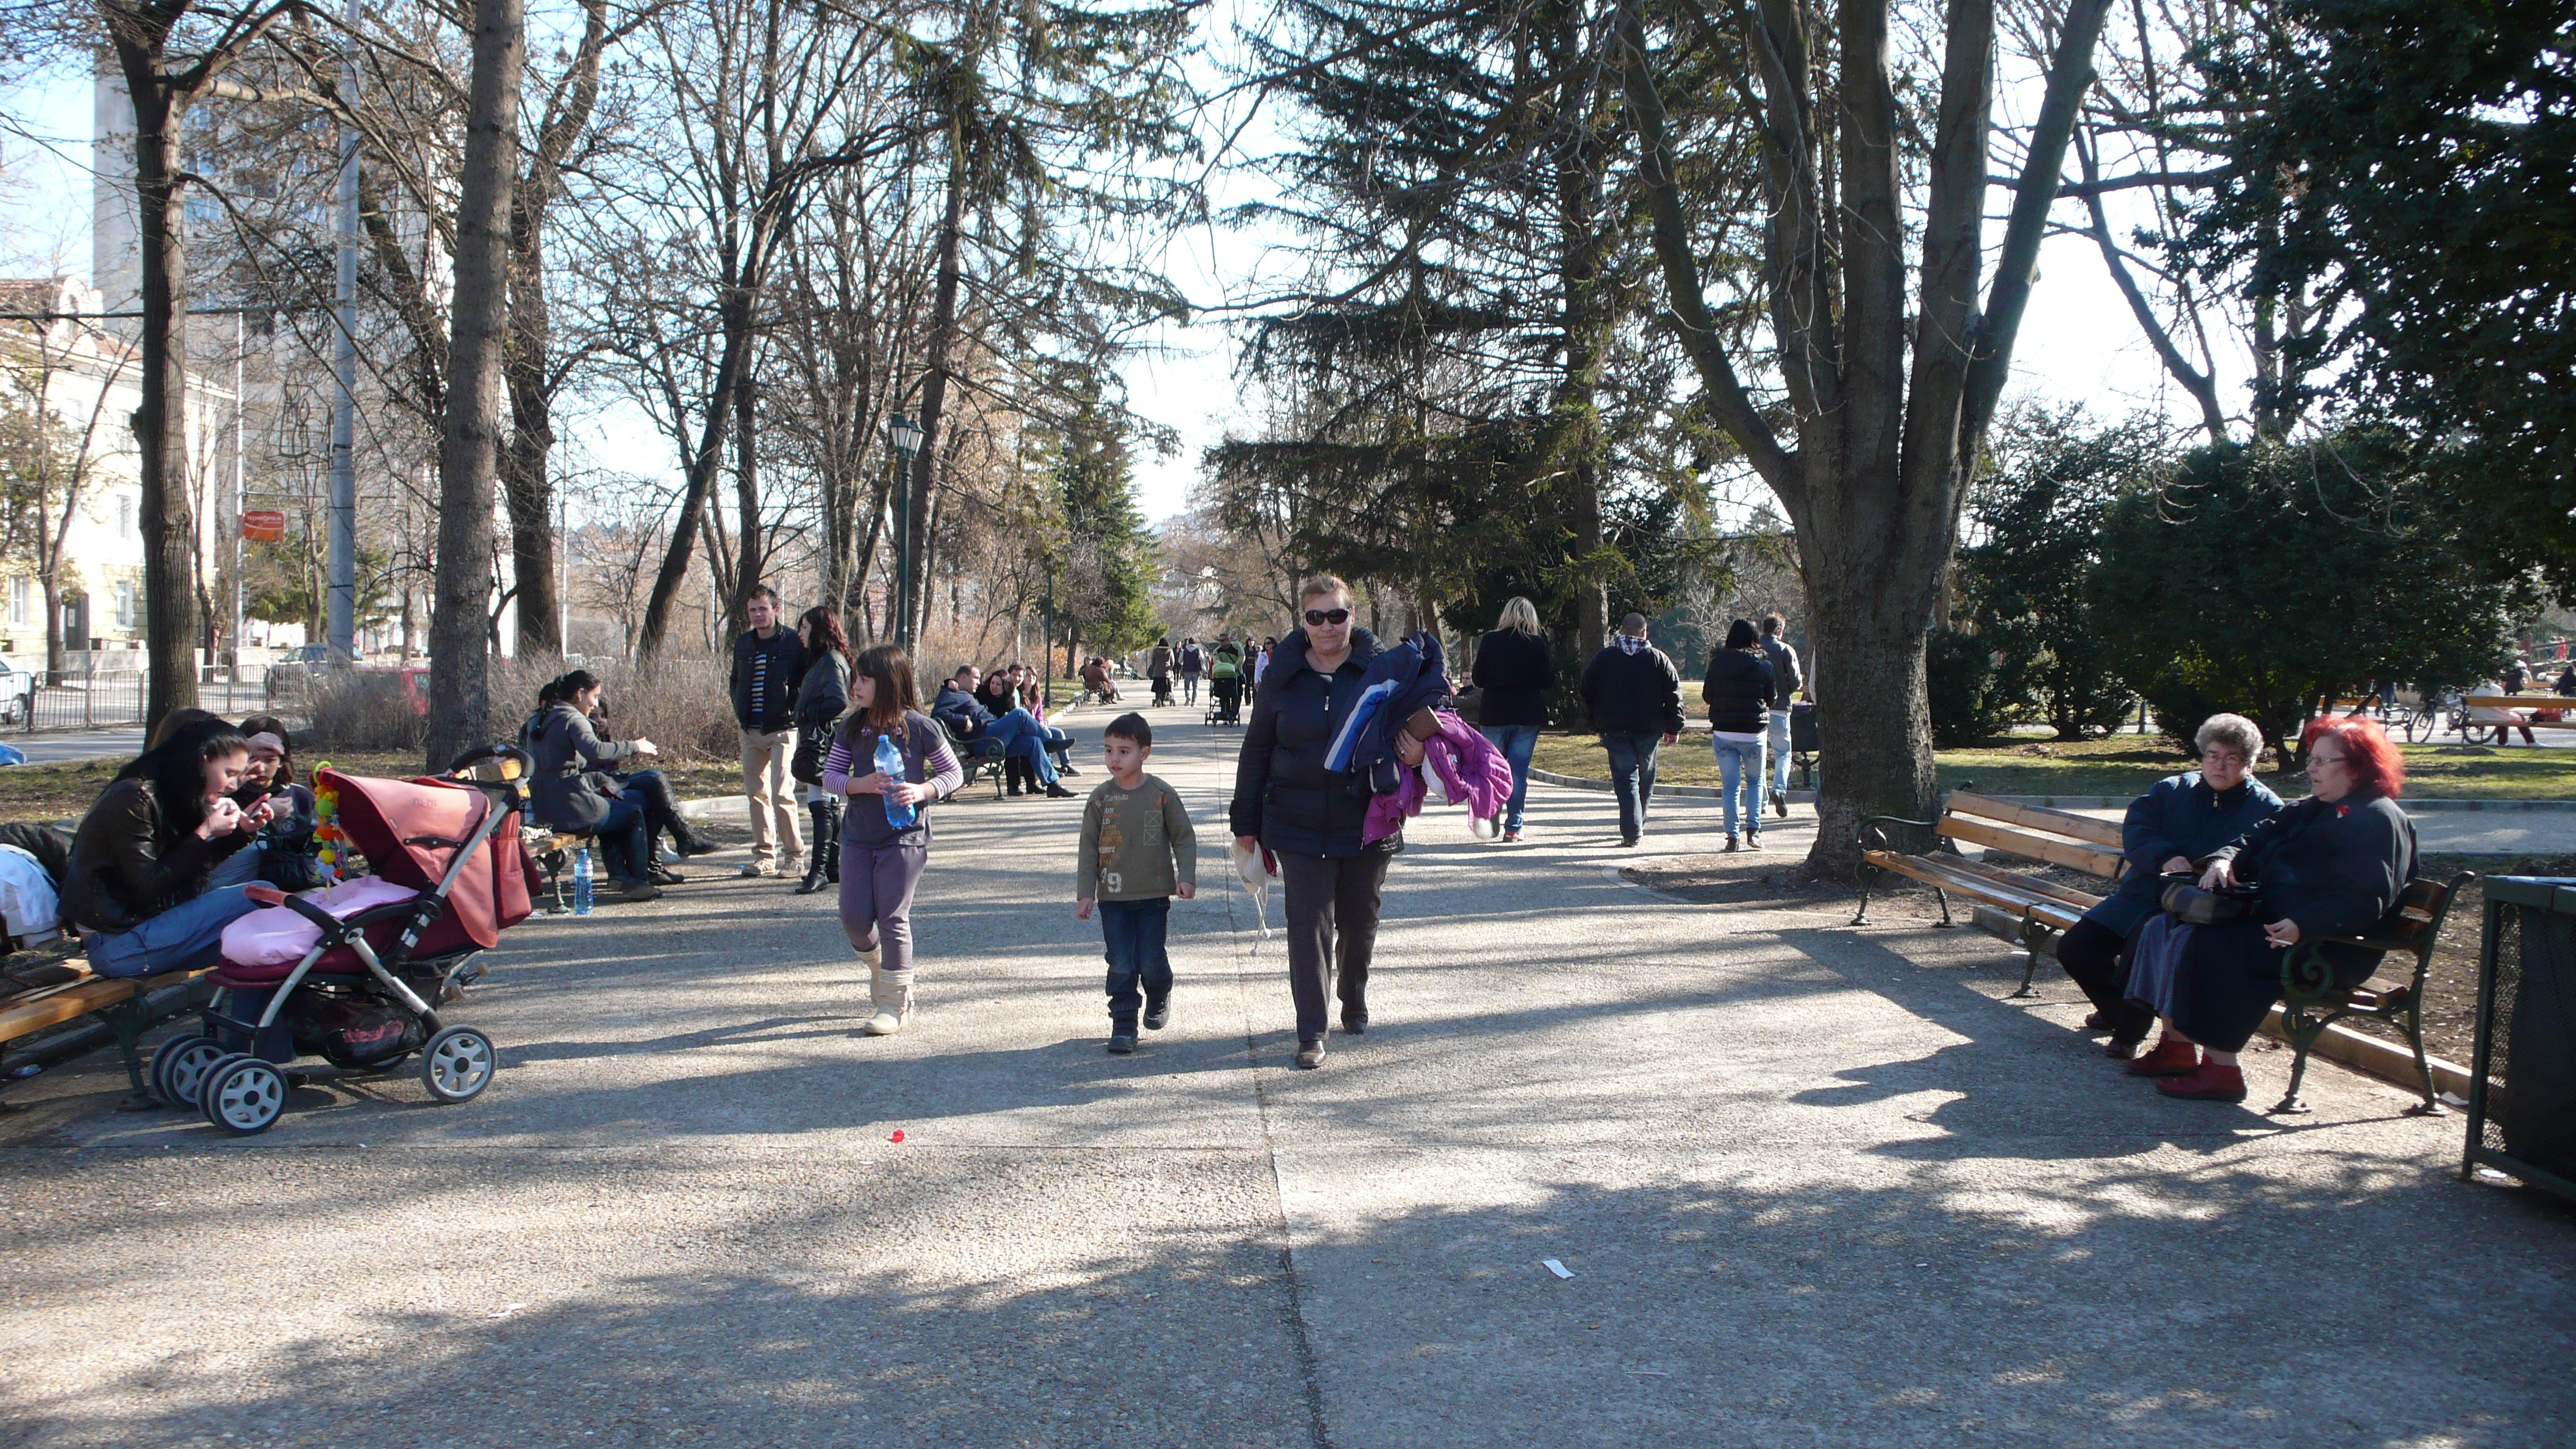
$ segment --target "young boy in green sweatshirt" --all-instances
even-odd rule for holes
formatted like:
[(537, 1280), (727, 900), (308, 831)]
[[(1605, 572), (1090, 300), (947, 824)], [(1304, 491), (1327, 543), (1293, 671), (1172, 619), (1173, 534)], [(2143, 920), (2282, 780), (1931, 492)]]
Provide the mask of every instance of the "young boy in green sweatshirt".
[(1142, 1026), (1158, 1031), (1169, 1019), (1173, 973), (1166, 948), (1170, 897), (1195, 898), (1196, 848), (1194, 829), (1175, 789), (1143, 771), (1153, 743), (1150, 726), (1141, 715), (1130, 711), (1109, 722), (1104, 731), (1102, 752), (1110, 778), (1092, 791), (1084, 811), (1078, 858), (1077, 919), (1089, 920), (1097, 903), (1104, 936), (1112, 1033), (1106, 1050), (1121, 1055), (1135, 1050), (1141, 987)]

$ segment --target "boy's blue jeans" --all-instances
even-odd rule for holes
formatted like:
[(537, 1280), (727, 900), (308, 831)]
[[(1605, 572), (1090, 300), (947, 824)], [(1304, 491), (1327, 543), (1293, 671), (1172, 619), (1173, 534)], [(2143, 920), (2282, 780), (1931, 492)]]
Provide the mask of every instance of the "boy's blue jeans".
[(1103, 933), (1108, 967), (1106, 985), (1114, 1030), (1134, 1032), (1141, 1003), (1165, 999), (1172, 990), (1174, 977), (1166, 946), (1170, 897), (1135, 900), (1097, 902)]

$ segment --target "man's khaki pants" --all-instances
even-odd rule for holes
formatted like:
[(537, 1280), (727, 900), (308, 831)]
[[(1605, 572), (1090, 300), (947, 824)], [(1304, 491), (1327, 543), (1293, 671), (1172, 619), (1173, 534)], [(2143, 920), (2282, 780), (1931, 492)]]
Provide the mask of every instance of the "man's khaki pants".
[(801, 861), (803, 850), (794, 790), (788, 773), (796, 741), (794, 728), (769, 733), (741, 732), (741, 762), (753, 836), (753, 860), (755, 865), (784, 865)]

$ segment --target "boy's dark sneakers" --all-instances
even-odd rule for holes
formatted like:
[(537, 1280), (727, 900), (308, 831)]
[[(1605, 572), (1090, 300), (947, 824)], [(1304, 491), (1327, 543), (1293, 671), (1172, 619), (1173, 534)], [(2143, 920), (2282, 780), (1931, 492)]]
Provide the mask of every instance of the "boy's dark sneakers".
[(1167, 1025), (1170, 1015), (1170, 1000), (1168, 996), (1152, 999), (1147, 1002), (1142, 1019), (1142, 1026), (1148, 1030), (1161, 1030)]
[(1137, 1038), (1132, 1029), (1123, 1029), (1113, 1033), (1108, 1040), (1106, 1050), (1112, 1054), (1129, 1054), (1135, 1051), (1137, 1044)]

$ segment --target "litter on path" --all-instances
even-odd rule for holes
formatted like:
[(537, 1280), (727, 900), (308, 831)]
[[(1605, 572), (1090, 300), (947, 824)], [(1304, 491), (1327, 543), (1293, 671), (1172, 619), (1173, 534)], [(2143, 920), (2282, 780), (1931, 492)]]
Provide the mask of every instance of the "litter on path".
[(1547, 1268), (1559, 1279), (1571, 1279), (1574, 1275), (1558, 1259), (1550, 1258), (1543, 1261), (1543, 1265)]

